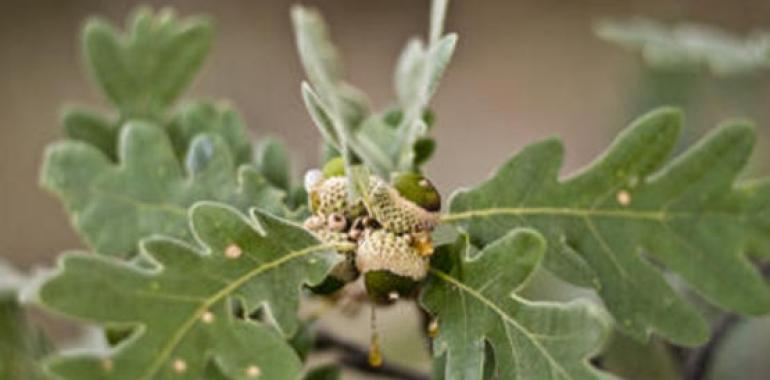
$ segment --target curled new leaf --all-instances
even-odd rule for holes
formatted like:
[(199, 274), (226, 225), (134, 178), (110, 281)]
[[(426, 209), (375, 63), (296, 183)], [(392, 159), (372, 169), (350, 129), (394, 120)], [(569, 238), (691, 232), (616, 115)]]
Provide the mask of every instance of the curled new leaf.
[(592, 379), (611, 378), (588, 365), (587, 359), (599, 351), (610, 326), (594, 306), (584, 302), (561, 304), (526, 301), (516, 294), (539, 265), (545, 248), (545, 241), (534, 231), (514, 230), (471, 257), (469, 253), (471, 249), (467, 239), (460, 240), (460, 248), (451, 271), (446, 272), (441, 269), (432, 269), (429, 282), (421, 297), (421, 302), (438, 320), (438, 335), (434, 344), (436, 356), (445, 354), (445, 379), (483, 379), (485, 369), (485, 346), (488, 341), (492, 348), (496, 379)]
[(770, 290), (758, 272), (745, 257), (747, 252), (761, 253), (770, 251), (770, 182), (736, 183), (736, 178), (751, 152), (755, 137), (752, 127), (739, 122), (724, 125), (673, 161), (665, 163), (675, 146), (681, 123), (680, 112), (663, 108), (639, 119), (594, 163), (574, 176), (562, 180), (558, 178), (563, 152), (561, 142), (548, 140), (527, 147), (498, 170), (491, 179), (472, 189), (457, 192), (450, 202), (451, 214), (444, 220), (458, 223), (469, 232), (476, 243), (487, 244), (521, 226), (536, 228), (549, 241), (545, 263), (549, 269), (576, 283), (593, 285), (624, 332), (641, 339), (654, 330), (676, 343), (694, 345), (704, 342), (708, 335), (708, 328), (699, 313), (676, 293), (664, 278), (661, 265), (677, 274), (709, 300), (724, 308), (747, 314), (760, 314), (770, 311)]
[[(64, 255), (60, 262), (60, 272), (45, 283), (39, 291), (40, 302), (46, 307), (68, 316), (105, 326), (133, 327), (133, 335), (106, 357), (83, 355), (56, 358), (49, 363), (50, 371), (65, 379), (199, 379), (212, 360), (223, 374), (232, 379), (264, 378), (269, 379), (299, 379), (300, 361), (285, 340), (299, 326), (296, 317), (301, 285), (319, 283), (337, 260), (336, 254), (300, 227), (256, 209), (250, 219), (222, 204), (200, 203), (190, 209), (190, 224), (202, 250), (174, 239), (154, 238), (142, 242), (142, 253), (154, 263), (154, 268), (140, 267), (102, 256), (74, 253)], [(277, 331), (260, 322), (240, 319), (233, 314), (231, 304), (237, 300), (248, 316), (264, 304)]]

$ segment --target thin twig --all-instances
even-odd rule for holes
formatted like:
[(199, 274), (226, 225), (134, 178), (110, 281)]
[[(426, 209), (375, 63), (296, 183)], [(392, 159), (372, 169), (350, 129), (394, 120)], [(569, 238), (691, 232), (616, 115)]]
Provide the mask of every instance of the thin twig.
[[(724, 313), (715, 324), (711, 338), (707, 344), (697, 349), (691, 351), (689, 355), (684, 355), (684, 375), (686, 380), (701, 380), (705, 379), (711, 366), (714, 355), (734, 327), (743, 319), (740, 315), (733, 313)], [(760, 271), (766, 279), (770, 276), (770, 262), (760, 265)]]
[(736, 314), (726, 313), (720, 317), (714, 328), (710, 341), (705, 345), (693, 351), (687, 357), (685, 367), (685, 376), (686, 380), (701, 380), (705, 379), (712, 362), (713, 356), (731, 330), (742, 318)]
[(371, 367), (368, 360), (368, 351), (357, 344), (338, 337), (328, 332), (322, 330), (317, 332), (315, 346), (316, 350), (335, 350), (342, 354), (340, 360), (340, 364), (363, 373), (374, 374), (402, 380), (429, 380), (429, 376), (419, 372), (401, 366), (385, 363), (379, 367)]

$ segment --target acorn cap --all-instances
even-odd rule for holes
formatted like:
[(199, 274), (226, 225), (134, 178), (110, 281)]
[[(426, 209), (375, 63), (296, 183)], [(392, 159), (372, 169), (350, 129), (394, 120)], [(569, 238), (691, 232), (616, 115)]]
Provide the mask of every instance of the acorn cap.
[(422, 280), (427, 274), (429, 267), (429, 262), (427, 258), (420, 255), (418, 251), (409, 244), (407, 236), (400, 236), (384, 230), (367, 230), (359, 243), (356, 258), (356, 266), (361, 273), (366, 273), (374, 271), (385, 270), (397, 275), (411, 278), (416, 281)]
[(437, 214), (429, 211), (421, 207), (415, 203), (401, 196), (397, 190), (389, 184), (381, 183), (377, 183), (371, 189), (369, 193), (369, 201), (367, 205), (370, 213), (383, 228), (391, 232), (399, 234), (410, 232), (415, 232), (428, 230), (432, 230), (437, 222)]
[(430, 181), (421, 174), (413, 172), (402, 172), (394, 175), (392, 179), (392, 184), (402, 197), (429, 211), (439, 211), (441, 207), (441, 198), (439, 193)]

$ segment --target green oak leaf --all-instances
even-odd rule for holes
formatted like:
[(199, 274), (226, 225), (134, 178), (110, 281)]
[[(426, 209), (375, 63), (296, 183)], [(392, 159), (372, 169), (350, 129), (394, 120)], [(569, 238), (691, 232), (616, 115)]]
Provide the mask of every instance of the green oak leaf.
[(158, 118), (189, 84), (201, 65), (208, 51), (212, 35), (212, 27), (209, 21), (201, 17), (191, 18), (179, 21), (171, 10), (166, 9), (154, 14), (148, 8), (141, 8), (133, 17), (126, 33), (122, 34), (106, 21), (96, 18), (89, 20), (82, 32), (86, 59), (96, 82), (102, 89), (110, 101), (117, 107), (124, 118)]
[(38, 380), (47, 379), (38, 363), (39, 359), (48, 354), (51, 348), (48, 341), (42, 331), (31, 325), (16, 298), (16, 294), (12, 292), (0, 292), (0, 346), (0, 378), (6, 380)]
[(48, 379), (37, 361), (50, 352), (52, 348), (48, 339), (42, 330), (30, 323), (25, 312), (19, 302), (19, 293), (33, 281), (30, 277), (20, 272), (0, 258), (0, 379), (9, 380), (39, 380)]
[(127, 256), (136, 252), (138, 240), (155, 233), (192, 241), (187, 225), (186, 211), (195, 201), (208, 200), (224, 202), (242, 210), (257, 206), (279, 214), (284, 213), (283, 192), (271, 186), (253, 167), (241, 166), (238, 170), (226, 142), (218, 135), (200, 134), (191, 142), (184, 165), (180, 165), (170, 141), (163, 129), (145, 122), (130, 122), (120, 130), (118, 164), (114, 163), (94, 146), (77, 141), (62, 141), (49, 146), (46, 152), (41, 177), (42, 186), (58, 195), (71, 215), (76, 229), (96, 252), (111, 255)]
[(682, 370), (672, 355), (672, 350), (661, 339), (652, 339), (644, 344), (622, 334), (614, 334), (601, 356), (601, 367), (607, 371), (617, 375), (626, 380), (682, 380)]
[(272, 185), (286, 191), (291, 191), (292, 180), (291, 176), (292, 170), (290, 154), (286, 146), (280, 139), (272, 137), (268, 137), (260, 140), (257, 144), (255, 151), (255, 159), (257, 168)]
[(112, 160), (116, 159), (117, 142), (120, 128), (120, 124), (108, 117), (94, 110), (84, 107), (79, 107), (71, 106), (63, 109), (60, 119), (66, 136), (70, 139), (84, 142), (92, 145), (96, 147)]
[(482, 245), (492, 242), (517, 227), (532, 227), (542, 233), (549, 242), (545, 266), (566, 279), (581, 285), (592, 284), (624, 332), (642, 340), (653, 330), (679, 344), (698, 345), (708, 338), (708, 327), (696, 309), (678, 295), (663, 277), (662, 266), (678, 275), (710, 301), (724, 308), (747, 314), (761, 314), (770, 311), (770, 291), (762, 278), (745, 256), (747, 252), (770, 252), (770, 181), (736, 182), (736, 177), (748, 159), (755, 139), (753, 129), (744, 123), (734, 122), (725, 125), (666, 165), (666, 160), (675, 146), (681, 123), (681, 114), (676, 110), (665, 108), (650, 113), (635, 121), (602, 156), (587, 168), (566, 179), (558, 179), (563, 153), (562, 143), (553, 139), (530, 145), (500, 168), (489, 180), (474, 188), (457, 192), (450, 201), (450, 214), (445, 220), (457, 223), (470, 233), (474, 242)]
[[(226, 378), (237, 379), (261, 378), (270, 379), (292, 379), (300, 377), (301, 363), (293, 350), (285, 341), (298, 327), (297, 311), (302, 285), (319, 283), (338, 259), (332, 248), (319, 242), (301, 227), (255, 208), (248, 219), (230, 206), (202, 201), (189, 210), (190, 226), (202, 249), (175, 239), (159, 237), (142, 240), (141, 253), (157, 265), (150, 268), (136, 266), (113, 258), (81, 253), (68, 253), (61, 258), (58, 273), (42, 285), (37, 296), (42, 306), (64, 315), (104, 326), (134, 327), (134, 334), (107, 356), (83, 355), (57, 357), (48, 363), (50, 371), (64, 379), (115, 379), (138, 380), (161, 379), (200, 379), (212, 360)], [(238, 319), (232, 312), (233, 301), (239, 302), (248, 315), (264, 306), (274, 328), (257, 321)]]
[(483, 379), (485, 375), (485, 348), (487, 341), (492, 348), (495, 372), (499, 379), (593, 379), (612, 378), (589, 366), (587, 359), (599, 351), (608, 333), (609, 323), (596, 307), (584, 301), (563, 304), (527, 301), (515, 293), (523, 287), (540, 262), (545, 249), (545, 240), (532, 230), (519, 229), (512, 231), (474, 255), (467, 237), (461, 240), (457, 262), (448, 272), (434, 266), (427, 286), (421, 296), (421, 303), (438, 319), (439, 333), (434, 342), (435, 356), (445, 355), (445, 379)]
[(337, 380), (341, 379), (341, 369), (337, 366), (333, 364), (328, 364), (320, 366), (311, 369), (303, 378), (303, 380)]
[(220, 136), (230, 149), (236, 163), (241, 164), (251, 163), (252, 157), (252, 149), (245, 125), (238, 113), (227, 103), (194, 102), (181, 105), (176, 112), (172, 121), (168, 127), (168, 133), (178, 157), (182, 158), (186, 156), (191, 143), (198, 135), (208, 133)]

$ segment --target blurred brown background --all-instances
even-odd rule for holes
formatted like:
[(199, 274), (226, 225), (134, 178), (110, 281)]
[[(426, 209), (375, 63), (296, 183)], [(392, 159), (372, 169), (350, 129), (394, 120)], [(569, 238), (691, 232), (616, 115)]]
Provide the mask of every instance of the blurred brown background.
[[(740, 33), (770, 25), (770, 2), (762, 1), (489, 1), (458, 0), (451, 3), (446, 29), (461, 34), (457, 51), (433, 103), (438, 115), (437, 141), (441, 145), (428, 171), (445, 194), (458, 186), (476, 183), (523, 145), (543, 136), (563, 136), (567, 147), (567, 168), (573, 169), (589, 161), (607, 145), (616, 131), (629, 121), (628, 102), (641, 66), (638, 56), (595, 38), (590, 24), (599, 18), (643, 15), (669, 21), (692, 20), (712, 23)], [(62, 250), (81, 247), (56, 199), (37, 188), (37, 177), (43, 146), (61, 136), (57, 114), (62, 105), (71, 102), (105, 106), (104, 100), (88, 79), (78, 42), (79, 29), (86, 16), (101, 15), (120, 25), (135, 5), (148, 3), (154, 7), (173, 6), (183, 15), (202, 13), (211, 15), (218, 27), (212, 52), (188, 95), (230, 100), (240, 110), (254, 136), (275, 135), (284, 138), (296, 153), (300, 170), (317, 163), (316, 145), (319, 137), (302, 105), (298, 87), (303, 76), (294, 48), (288, 13), (291, 1), (80, 1), (3, 1), (0, 7), (0, 250), (0, 255), (22, 266), (48, 261)], [(328, 0), (305, 2), (321, 9), (332, 26), (333, 37), (342, 51), (351, 81), (370, 93), (375, 107), (383, 108), (392, 100), (391, 71), (399, 51), (410, 36), (426, 32), (429, 1), (392, 1)], [(763, 113), (751, 114), (732, 104), (719, 104), (718, 98), (707, 121), (713, 124), (728, 116), (752, 117), (760, 126), (760, 133), (768, 140), (770, 120)], [(757, 77), (762, 82), (761, 97), (770, 107), (770, 71)]]
[[(546, 136), (559, 135), (567, 142), (567, 170), (575, 169), (603, 150), (617, 131), (631, 119), (629, 102), (643, 66), (638, 56), (595, 38), (590, 25), (599, 18), (641, 15), (667, 21), (690, 20), (711, 23), (739, 33), (770, 26), (770, 2), (702, 0), (674, 1), (558, 1), (554, 0), (498, 1), (455, 0), (451, 3), (446, 30), (460, 33), (459, 47), (433, 102), (438, 118), (436, 133), (440, 149), (427, 171), (446, 195), (457, 186), (474, 184), (528, 142)], [(212, 52), (188, 95), (230, 100), (240, 110), (254, 136), (276, 135), (286, 140), (297, 156), (299, 171), (316, 164), (319, 137), (302, 105), (298, 87), (303, 76), (295, 51), (288, 14), (291, 1), (211, 1), (193, 0), (161, 1), (2, 1), (0, 14), (0, 255), (23, 267), (50, 262), (62, 250), (81, 247), (57, 201), (36, 186), (43, 146), (61, 137), (57, 116), (61, 105), (71, 102), (105, 106), (105, 102), (87, 78), (78, 42), (79, 28), (86, 17), (98, 14), (121, 24), (134, 5), (173, 6), (183, 15), (206, 13), (216, 21), (217, 31)], [(351, 82), (369, 92), (375, 108), (385, 107), (393, 97), (390, 72), (407, 37), (427, 31), (429, 1), (406, 0), (391, 1), (328, 0), (304, 2), (320, 8), (332, 26), (333, 37), (343, 53)], [(758, 149), (770, 151), (770, 70), (750, 78), (759, 106), (745, 107), (737, 101), (718, 96), (709, 98), (708, 113), (702, 117), (710, 126), (727, 117), (748, 117), (757, 122), (762, 141)], [(761, 161), (756, 172), (768, 174), (769, 166)], [(719, 88), (725, 82), (714, 78), (709, 86)]]

